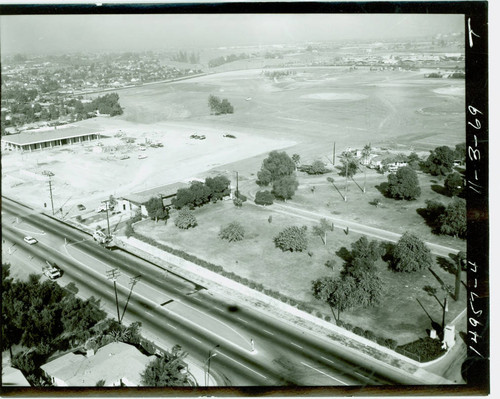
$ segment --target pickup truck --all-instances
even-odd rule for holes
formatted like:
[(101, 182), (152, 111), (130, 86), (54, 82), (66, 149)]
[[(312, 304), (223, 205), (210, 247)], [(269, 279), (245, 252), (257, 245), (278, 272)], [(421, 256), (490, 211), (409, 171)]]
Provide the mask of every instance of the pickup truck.
[(51, 280), (54, 280), (60, 277), (61, 277), (61, 271), (57, 266), (50, 264), (47, 260), (46, 262), (47, 266), (43, 268), (43, 274), (48, 278)]
[(99, 230), (97, 230), (92, 234), (94, 241), (95, 241), (100, 244), (105, 246), (111, 243), (114, 237), (106, 235), (103, 231)]

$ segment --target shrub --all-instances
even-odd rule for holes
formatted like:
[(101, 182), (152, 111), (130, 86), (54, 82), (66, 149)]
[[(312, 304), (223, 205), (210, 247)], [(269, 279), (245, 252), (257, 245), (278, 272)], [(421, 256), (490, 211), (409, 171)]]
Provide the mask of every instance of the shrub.
[(286, 228), (282, 231), (274, 238), (275, 246), (283, 251), (290, 251), (292, 252), (296, 251), (300, 252), (307, 249), (308, 244), (306, 234), (307, 227), (305, 226), (299, 227), (295, 226), (291, 226)]
[(242, 201), (243, 202), (247, 201), (247, 197), (244, 195), (240, 193), (242, 192), (236, 191), (235, 192), (235, 197)]
[(347, 322), (345, 322), (344, 325), (344, 327), (346, 330), (353, 331), (353, 325)]
[(193, 213), (193, 212), (186, 208), (184, 208), (179, 211), (177, 218), (175, 220), (175, 224), (178, 228), (183, 229), (188, 229), (197, 225), (197, 221)]
[(232, 222), (225, 227), (221, 228), (219, 235), (219, 238), (226, 240), (230, 242), (240, 241), (244, 239), (245, 231), (243, 227), (240, 223), (236, 222)]
[(234, 198), (233, 200), (233, 204), (237, 207), (242, 207), (243, 203), (243, 201), (242, 200), (238, 198)]
[(393, 350), (397, 348), (398, 344), (396, 343), (398, 342), (393, 339), (386, 339), (386, 346)]
[(359, 327), (355, 326), (352, 330), (353, 333), (359, 336), (364, 336), (364, 330)]
[(421, 362), (427, 362), (433, 360), (437, 358), (445, 352), (441, 347), (441, 343), (440, 340), (436, 340), (429, 337), (425, 337), (413, 342), (397, 347), (397, 352), (398, 352), (408, 356), (408, 352), (417, 356), (415, 357)]
[(274, 197), (272, 193), (266, 190), (264, 191), (260, 191), (256, 193), (255, 199), (255, 203), (259, 205), (272, 205), (274, 200)]
[(378, 337), (370, 330), (366, 330), (364, 334), (364, 336), (368, 339), (372, 341), (376, 341)]
[(325, 316), (325, 321), (330, 322), (331, 321), (331, 317), (328, 315)]

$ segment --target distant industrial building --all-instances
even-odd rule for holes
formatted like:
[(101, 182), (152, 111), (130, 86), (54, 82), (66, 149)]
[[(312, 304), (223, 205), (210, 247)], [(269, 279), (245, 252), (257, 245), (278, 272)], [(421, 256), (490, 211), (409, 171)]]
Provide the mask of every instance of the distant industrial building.
[(80, 144), (100, 139), (102, 134), (79, 127), (68, 127), (66, 128), (60, 128), (52, 130), (38, 131), (27, 131), (17, 134), (2, 136), (1, 141), (3, 151), (10, 150), (25, 151), (29, 152), (73, 144)]

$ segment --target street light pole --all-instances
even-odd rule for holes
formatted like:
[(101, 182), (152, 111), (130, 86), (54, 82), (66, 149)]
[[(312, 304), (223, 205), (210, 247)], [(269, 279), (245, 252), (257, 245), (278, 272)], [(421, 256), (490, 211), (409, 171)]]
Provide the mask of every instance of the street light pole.
[(108, 236), (110, 236), (110, 232), (109, 215), (108, 211), (109, 209), (109, 202), (110, 202), (109, 200), (105, 200), (106, 208), (107, 225), (108, 231)]
[(207, 367), (207, 372), (205, 375), (205, 386), (208, 386), (209, 382), (210, 374), (210, 362), (211, 358), (217, 355), (217, 353), (211, 353), (217, 348), (221, 346), (218, 344), (217, 343), (208, 353), (208, 357), (206, 361)]

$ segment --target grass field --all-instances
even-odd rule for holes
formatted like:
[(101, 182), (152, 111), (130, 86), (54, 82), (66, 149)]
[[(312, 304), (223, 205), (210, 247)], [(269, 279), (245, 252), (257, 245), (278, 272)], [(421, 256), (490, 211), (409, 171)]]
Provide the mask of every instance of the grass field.
[[(272, 212), (271, 209), (246, 203), (240, 210), (228, 201), (202, 207), (194, 211), (199, 224), (195, 229), (181, 230), (174, 226), (175, 214), (166, 224), (162, 222), (156, 224), (152, 221), (144, 221), (136, 225), (136, 231), (166, 244), (183, 250), (215, 264), (223, 266), (225, 270), (230, 271), (294, 298), (309, 302), (318, 310), (331, 316), (330, 309), (324, 304), (314, 299), (311, 294), (311, 282), (320, 277), (328, 275), (337, 276), (342, 268), (343, 260), (335, 254), (343, 247), (350, 249), (353, 242), (361, 237), (354, 233), (347, 234), (339, 228), (328, 234), (326, 246), (320, 238), (312, 235), (312, 224), (302, 220)], [(401, 344), (426, 335), (426, 329), (431, 327), (429, 318), (417, 301), (418, 299), (435, 322), (440, 322), (441, 312), (439, 303), (424, 292), (423, 287), (427, 285), (440, 286), (438, 280), (429, 270), (407, 275), (395, 273), (388, 269), (388, 265), (381, 260), (377, 264), (378, 270), (386, 288), (383, 301), (378, 307), (370, 309), (358, 309), (341, 315), (341, 319), (374, 332), (388, 338), (394, 338)], [(296, 253), (284, 252), (274, 247), (273, 238), (286, 226), (295, 225), (299, 226), (308, 225), (309, 251)], [(237, 220), (244, 226), (246, 233), (243, 242), (229, 243), (218, 238), (220, 227)], [(448, 320), (454, 319), (465, 306), (465, 296), (463, 292), (459, 302), (451, 301)], [(454, 285), (454, 277), (436, 263), (432, 270), (445, 283)], [(337, 264), (334, 273), (323, 265), (329, 259), (335, 259)], [(267, 221), (272, 214), (272, 222)]]

